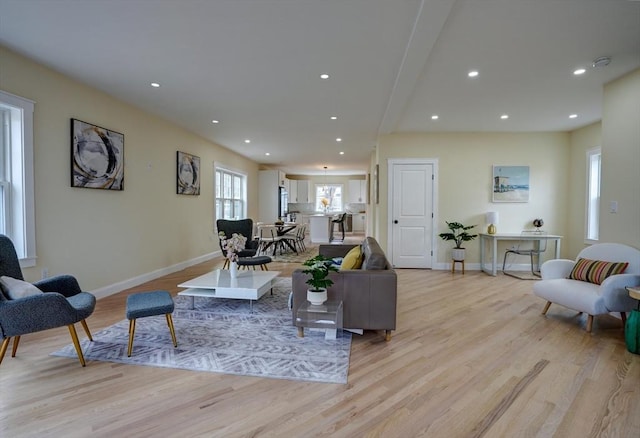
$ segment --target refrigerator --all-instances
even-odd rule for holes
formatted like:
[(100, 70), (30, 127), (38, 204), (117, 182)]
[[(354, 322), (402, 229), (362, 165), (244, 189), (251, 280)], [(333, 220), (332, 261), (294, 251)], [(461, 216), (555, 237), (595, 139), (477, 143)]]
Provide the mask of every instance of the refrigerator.
[(278, 187), (279, 194), (278, 198), (279, 202), (278, 209), (278, 216), (283, 220), (285, 219), (288, 212), (288, 194), (287, 190), (283, 187)]

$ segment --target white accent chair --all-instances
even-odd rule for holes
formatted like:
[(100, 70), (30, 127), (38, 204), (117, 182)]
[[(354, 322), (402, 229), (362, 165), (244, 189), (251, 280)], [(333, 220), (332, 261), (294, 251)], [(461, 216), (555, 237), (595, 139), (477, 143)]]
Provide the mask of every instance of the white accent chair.
[[(551, 304), (555, 303), (588, 315), (586, 331), (591, 332), (594, 315), (598, 315), (613, 312), (620, 312), (623, 324), (626, 322), (626, 313), (636, 308), (638, 302), (630, 297), (624, 286), (640, 286), (640, 250), (626, 245), (613, 243), (604, 243), (593, 245), (584, 249), (578, 254), (576, 261), (564, 259), (556, 259), (545, 262), (541, 268), (542, 280), (533, 285), (533, 293), (547, 301), (542, 314), (546, 314)], [(600, 285), (568, 278), (578, 258), (611, 262), (625, 262), (629, 263), (624, 273), (608, 277)]]

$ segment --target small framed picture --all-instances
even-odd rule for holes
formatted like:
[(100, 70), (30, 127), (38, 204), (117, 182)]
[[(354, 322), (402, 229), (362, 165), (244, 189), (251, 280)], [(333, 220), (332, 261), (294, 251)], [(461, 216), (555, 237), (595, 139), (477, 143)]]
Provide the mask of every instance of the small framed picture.
[(183, 152), (177, 150), (177, 194), (190, 195), (200, 195), (200, 157)]
[(124, 135), (120, 133), (95, 125), (75, 119), (71, 119), (71, 187), (76, 187), (115, 190), (124, 190)]
[(529, 166), (497, 166), (493, 165), (492, 189), (492, 202), (529, 202), (530, 178)]

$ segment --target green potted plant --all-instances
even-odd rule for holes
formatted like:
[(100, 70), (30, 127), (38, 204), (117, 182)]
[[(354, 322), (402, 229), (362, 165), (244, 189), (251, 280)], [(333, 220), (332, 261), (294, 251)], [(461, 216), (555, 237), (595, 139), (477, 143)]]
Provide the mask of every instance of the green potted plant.
[(303, 273), (310, 274), (310, 278), (305, 282), (312, 287), (307, 292), (307, 300), (313, 305), (319, 305), (324, 303), (327, 299), (327, 288), (333, 284), (333, 281), (327, 277), (331, 271), (337, 272), (338, 270), (334, 264), (332, 259), (321, 255), (319, 255), (307, 260), (302, 264), (307, 268), (303, 269)]
[(461, 246), (463, 242), (470, 241), (476, 238), (478, 234), (471, 234), (467, 232), (477, 225), (466, 226), (458, 222), (446, 222), (447, 225), (450, 231), (446, 233), (440, 233), (439, 237), (446, 241), (455, 241), (455, 246), (452, 250), (452, 259), (458, 261), (463, 261), (465, 256), (465, 248)]

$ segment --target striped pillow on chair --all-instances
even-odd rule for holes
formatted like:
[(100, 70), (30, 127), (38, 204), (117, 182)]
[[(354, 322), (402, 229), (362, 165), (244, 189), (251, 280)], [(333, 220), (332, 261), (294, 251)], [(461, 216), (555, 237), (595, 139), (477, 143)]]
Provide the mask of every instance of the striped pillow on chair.
[(599, 285), (609, 276), (623, 273), (628, 266), (628, 262), (611, 262), (579, 258), (568, 277), (570, 279), (578, 280), (597, 284)]

